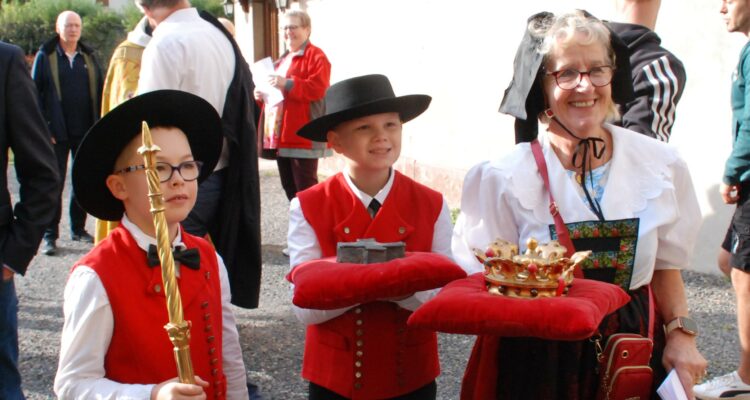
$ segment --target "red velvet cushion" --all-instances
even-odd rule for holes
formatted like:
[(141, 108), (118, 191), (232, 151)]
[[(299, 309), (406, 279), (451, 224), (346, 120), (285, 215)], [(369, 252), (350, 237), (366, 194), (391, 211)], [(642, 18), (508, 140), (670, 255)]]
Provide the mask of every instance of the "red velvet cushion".
[(299, 307), (317, 309), (335, 309), (385, 298), (405, 296), (420, 291), (439, 288), (454, 280), (466, 277), (466, 273), (450, 259), (440, 254), (430, 253), (415, 252), (407, 253), (406, 257), (382, 263), (366, 264), (337, 263), (335, 257), (314, 260), (298, 265), (285, 277), (295, 285), (293, 303)]
[(551, 298), (521, 299), (490, 294), (486, 289), (483, 274), (477, 273), (466, 278), (453, 282), (442, 289), (438, 295), (415, 311), (408, 320), (409, 325), (448, 333), (471, 334), (485, 334), (509, 337), (533, 337), (558, 340), (577, 340), (590, 337), (595, 331), (603, 318), (625, 304), (630, 300), (630, 296), (618, 286), (597, 281), (575, 278), (567, 296)]

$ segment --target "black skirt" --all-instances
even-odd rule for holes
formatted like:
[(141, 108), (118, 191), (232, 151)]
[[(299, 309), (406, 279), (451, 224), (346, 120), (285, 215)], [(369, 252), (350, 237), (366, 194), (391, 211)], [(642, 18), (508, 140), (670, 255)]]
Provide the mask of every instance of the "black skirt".
[[(554, 341), (531, 338), (501, 338), (497, 355), (499, 362), (496, 399), (586, 400), (595, 399), (599, 380), (594, 342), (592, 340), (572, 341)], [(599, 329), (602, 335), (601, 344), (603, 348), (607, 338), (614, 333), (636, 333), (648, 337), (649, 297), (647, 286), (630, 292), (631, 301), (604, 319)], [(651, 360), (654, 376), (651, 399), (658, 399), (656, 389), (667, 375), (661, 363), (665, 340), (661, 319), (655, 311), (656, 319), (653, 332), (654, 348)]]

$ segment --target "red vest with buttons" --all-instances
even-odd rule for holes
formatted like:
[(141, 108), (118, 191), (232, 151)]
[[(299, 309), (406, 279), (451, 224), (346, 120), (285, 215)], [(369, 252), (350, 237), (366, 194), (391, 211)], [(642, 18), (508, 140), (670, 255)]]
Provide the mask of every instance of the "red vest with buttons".
[[(105, 377), (119, 383), (146, 384), (159, 383), (177, 376), (177, 371), (172, 344), (164, 328), (169, 321), (160, 267), (147, 267), (146, 254), (127, 230), (120, 226), (75, 265), (86, 265), (96, 272), (106, 291), (114, 319), (114, 327), (110, 345), (105, 356)], [(222, 367), (222, 319), (221, 292), (217, 258), (213, 247), (206, 241), (182, 231), (182, 240), (186, 247), (199, 249), (201, 263), (199, 271), (181, 267), (178, 282), (185, 319), (191, 322), (190, 336), (190, 349), (194, 373), (211, 384), (205, 391), (208, 399), (225, 399), (226, 380)]]
[[(341, 316), (317, 325), (308, 326), (307, 331), (302, 376), (310, 381), (351, 399), (377, 399), (390, 398), (411, 392), (433, 381), (440, 373), (435, 332), (407, 328), (406, 322), (411, 313), (392, 302), (373, 302), (354, 307)], [(351, 242), (361, 238), (373, 238), (380, 242), (406, 242), (406, 251), (431, 251), (434, 227), (442, 207), (442, 195), (394, 171), (395, 175), (391, 191), (373, 220), (362, 203), (352, 192), (341, 173), (298, 194), (303, 214), (314, 230), (321, 247), (323, 257), (335, 256), (337, 242)]]

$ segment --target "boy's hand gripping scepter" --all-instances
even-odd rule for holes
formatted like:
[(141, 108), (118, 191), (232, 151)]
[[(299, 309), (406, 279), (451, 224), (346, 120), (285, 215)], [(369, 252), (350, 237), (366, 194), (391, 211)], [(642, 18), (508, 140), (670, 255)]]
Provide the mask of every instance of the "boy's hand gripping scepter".
[(164, 214), (164, 202), (160, 188), (160, 182), (155, 167), (155, 154), (161, 149), (153, 143), (148, 124), (143, 120), (142, 127), (142, 137), (143, 145), (138, 149), (138, 153), (143, 156), (148, 185), (149, 197), (156, 235), (158, 253), (161, 266), (163, 285), (166, 294), (169, 323), (164, 326), (174, 346), (174, 353), (180, 382), (194, 384), (195, 380), (190, 353), (189, 343), (190, 339), (190, 322), (184, 320), (180, 293), (176, 281), (174, 260), (166, 220)]

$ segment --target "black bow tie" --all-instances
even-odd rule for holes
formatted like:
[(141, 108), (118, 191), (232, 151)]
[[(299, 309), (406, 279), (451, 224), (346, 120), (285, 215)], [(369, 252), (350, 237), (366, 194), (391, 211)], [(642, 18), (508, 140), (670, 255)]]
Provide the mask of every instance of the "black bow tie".
[[(196, 270), (200, 270), (200, 254), (197, 248), (191, 249), (177, 249), (173, 251), (174, 260), (179, 261), (181, 265), (183, 265), (191, 269)], [(147, 265), (150, 267), (155, 267), (160, 265), (160, 262), (156, 245), (149, 245), (147, 253)]]

